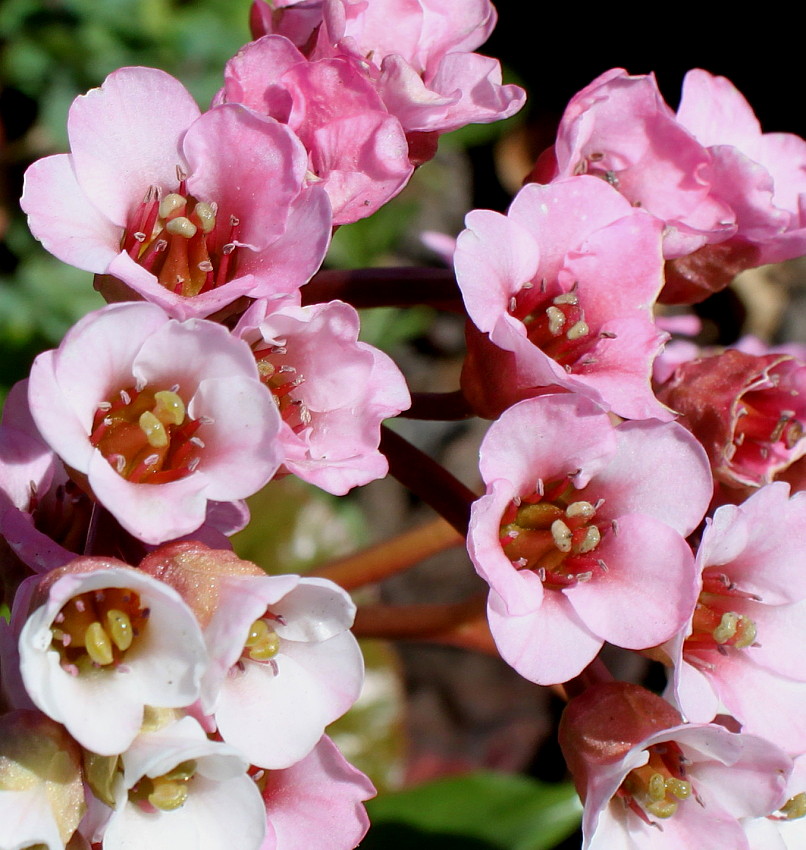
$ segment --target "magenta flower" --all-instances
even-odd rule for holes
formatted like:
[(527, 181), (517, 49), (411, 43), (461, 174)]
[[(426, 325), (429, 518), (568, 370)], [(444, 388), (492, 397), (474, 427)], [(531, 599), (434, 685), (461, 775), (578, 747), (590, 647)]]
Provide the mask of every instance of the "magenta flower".
[(709, 454), (715, 479), (730, 487), (760, 486), (767, 483), (806, 453), (806, 442), (803, 438), (806, 415), (806, 367), (802, 361), (784, 353), (750, 354), (734, 349), (681, 363), (658, 393), (659, 399), (681, 415), (679, 421), (697, 437)]
[(368, 216), (402, 190), (415, 169), (410, 159), (407, 140), (398, 120), (388, 112), (371, 83), (356, 64), (342, 57), (326, 58), (310, 63), (286, 38), (269, 36), (246, 45), (225, 67), (225, 88), (217, 98), (218, 102), (239, 103), (289, 125), (308, 151), (308, 168), (328, 195), (333, 209), (333, 224), (346, 224)]
[[(741, 819), (767, 816), (783, 804), (792, 763), (785, 753), (766, 740), (752, 735), (731, 733), (719, 725), (681, 725), (679, 715), (659, 697), (631, 684), (615, 682), (593, 687), (568, 704), (560, 725), (559, 740), (585, 807), (583, 817), (583, 850), (670, 850), (708, 846), (751, 850)], [(712, 844), (703, 845), (706, 835)]]
[[(708, 723), (723, 706), (741, 723), (744, 731), (762, 735), (793, 754), (806, 751), (806, 720), (803, 715), (806, 686), (801, 650), (806, 638), (806, 576), (802, 567), (806, 556), (806, 493), (795, 493), (790, 499), (788, 485), (777, 481), (760, 489), (740, 505), (720, 506), (704, 533), (697, 557), (701, 588), (696, 608), (686, 628), (667, 648), (675, 664), (674, 698), (688, 720)], [(768, 533), (772, 522), (777, 534)]]
[(348, 0), (326, 0), (316, 2), (270, 4), (256, 0), (252, 8), (252, 26), (255, 36), (273, 33), (287, 36), (313, 60), (343, 55), (357, 65), (377, 89), (388, 111), (398, 118), (406, 133), (444, 133), (470, 123), (487, 123), (509, 117), (522, 107), (526, 95), (517, 85), (502, 86), (499, 61), (471, 52), (488, 38), (498, 19), (490, 0), (451, 0), (447, 3), (430, 0), (389, 0), (359, 3)]
[(651, 364), (667, 336), (653, 325), (652, 308), (663, 281), (659, 222), (631, 205), (604, 182), (588, 177), (576, 177), (543, 186), (529, 184), (518, 193), (507, 215), (481, 210), (471, 212), (466, 219), (467, 229), (459, 235), (455, 257), (456, 276), (473, 326), (468, 329), (469, 354), (463, 375), (463, 388), (480, 414), (493, 417), (515, 402), (555, 386), (585, 395), (624, 417), (670, 419), (673, 415), (655, 399), (650, 386)]
[(258, 301), (244, 315), (233, 332), (251, 344), (261, 378), (274, 397), (283, 419), (280, 438), (284, 469), (334, 494), (343, 495), (354, 487), (383, 477), (388, 471), (388, 460), (378, 451), (381, 420), (395, 416), (410, 406), (410, 396), (403, 377), (395, 363), (380, 350), (358, 340), (359, 318), (355, 308), (338, 301), (304, 307), (288, 305), (273, 309), (270, 302)]
[(48, 574), (44, 579), (37, 578), (31, 608), (38, 605), (25, 620), (27, 595), (19, 593), (15, 602), (14, 623), (24, 620), (19, 636), (20, 668), (24, 685), (33, 703), (47, 715), (63, 725), (82, 746), (101, 755), (115, 755), (125, 751), (140, 730), (145, 706), (182, 707), (192, 704), (199, 696), (202, 676), (207, 664), (207, 654), (201, 632), (192, 612), (173, 589), (142, 572), (111, 558), (81, 558)]
[[(321, 188), (305, 186), (307, 159), (303, 147), (289, 129), (233, 103), (202, 114), (180, 82), (155, 68), (122, 68), (110, 75), (102, 86), (73, 101), (67, 122), (72, 153), (43, 158), (28, 169), (22, 201), (32, 232), (51, 253), (74, 266), (123, 281), (125, 294), (155, 302), (176, 318), (210, 315), (244, 295), (261, 296), (295, 291), (318, 269), (329, 242), (330, 216), (327, 199)], [(122, 300), (111, 285), (111, 300)]]
[(705, 453), (687, 431), (674, 423), (627, 422), (614, 429), (607, 415), (589, 400), (572, 395), (553, 395), (526, 400), (508, 409), (490, 429), (480, 449), (480, 469), (488, 492), (473, 505), (467, 546), (476, 570), (489, 584), (488, 619), (501, 656), (525, 677), (542, 685), (563, 682), (578, 674), (596, 655), (605, 641), (634, 650), (652, 646), (655, 634), (673, 635), (691, 615), (696, 596), (693, 555), (684, 538), (700, 523), (711, 496), (711, 478)]
[(126, 530), (149, 544), (180, 537), (197, 529), (205, 519), (208, 500), (231, 501), (245, 498), (260, 489), (273, 475), (281, 460), (276, 442), (280, 424), (276, 406), (260, 384), (254, 359), (247, 345), (231, 336), (223, 326), (201, 320), (171, 321), (158, 306), (147, 304), (116, 304), (89, 315), (72, 328), (58, 349), (40, 354), (32, 368), (29, 389), (30, 411), (43, 438)]
[(369, 821), (362, 803), (375, 796), (375, 788), (367, 777), (347, 762), (330, 739), (325, 736), (308, 756), (287, 769), (268, 772), (257, 781), (261, 787), (268, 814), (267, 838), (260, 850), (351, 850), (359, 844), (369, 827)]

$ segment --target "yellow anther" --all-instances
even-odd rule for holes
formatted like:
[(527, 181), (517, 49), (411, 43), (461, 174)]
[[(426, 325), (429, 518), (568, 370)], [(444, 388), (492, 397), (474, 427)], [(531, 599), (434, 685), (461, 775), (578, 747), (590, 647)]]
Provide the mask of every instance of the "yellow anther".
[(179, 216), (168, 221), (165, 226), (168, 233), (190, 239), (196, 234), (198, 228), (187, 217)]
[(680, 800), (688, 799), (691, 795), (692, 790), (690, 782), (672, 777), (665, 780), (665, 784), (667, 791)]
[(557, 296), (553, 300), (553, 304), (557, 305), (566, 304), (574, 306), (578, 305), (579, 301), (578, 296), (573, 292), (567, 292)]
[(780, 808), (781, 813), (785, 815), (787, 819), (792, 820), (806, 816), (806, 792), (801, 792), (790, 799)]
[(551, 526), (551, 533), (556, 547), (562, 552), (570, 552), (572, 547), (572, 534), (571, 530), (563, 521), (558, 519), (553, 522)]
[(584, 538), (579, 542), (573, 545), (573, 551), (578, 554), (583, 554), (591, 551), (597, 547), (601, 540), (601, 536), (599, 530), (596, 526), (589, 526), (586, 530)]
[(96, 621), (91, 624), (87, 629), (84, 637), (86, 650), (92, 661), (99, 665), (104, 666), (111, 664), (114, 659), (111, 641), (100, 623)]
[(133, 631), (131, 622), (129, 616), (124, 612), (118, 609), (110, 609), (106, 612), (107, 628), (111, 640), (120, 651), (125, 651), (131, 646), (133, 639)]
[(678, 803), (673, 800), (664, 799), (647, 803), (645, 807), (648, 812), (659, 818), (665, 819), (674, 815), (678, 808)]
[(748, 647), (754, 643), (757, 635), (757, 629), (755, 623), (749, 618), (740, 615), (740, 621), (738, 625), (739, 639), (735, 641), (734, 646), (740, 649)]
[(197, 762), (194, 760), (188, 760), (177, 765), (160, 778), (172, 781), (187, 781), (194, 776), (197, 768)]
[(152, 412), (164, 425), (180, 425), (184, 421), (186, 414), (186, 410), (185, 405), (182, 399), (176, 392), (170, 391), (159, 391), (154, 394), (155, 405)]
[(215, 211), (211, 205), (203, 202), (195, 204), (194, 213), (199, 221), (201, 228), (204, 233), (209, 233), (214, 229), (216, 221), (216, 216)]
[(546, 315), (549, 322), (548, 327), (549, 331), (552, 335), (557, 336), (561, 333), (566, 321), (565, 313), (557, 307), (553, 306), (549, 306), (546, 310)]
[(186, 203), (186, 199), (181, 195), (177, 193), (170, 193), (163, 198), (160, 202), (159, 209), (159, 215), (161, 219), (166, 219), (173, 213), (185, 207)]
[(149, 445), (155, 448), (165, 448), (169, 443), (169, 436), (163, 423), (151, 411), (145, 411), (139, 418), (138, 422), (139, 426), (146, 436)]
[(565, 512), (568, 518), (577, 518), (590, 519), (595, 515), (596, 511), (593, 505), (587, 501), (577, 501), (568, 505)]
[(244, 645), (248, 647), (254, 646), (266, 638), (270, 630), (268, 625), (265, 620), (260, 619), (253, 622)]
[(663, 800), (666, 796), (666, 785), (664, 776), (660, 773), (657, 772), (652, 774), (648, 782), (647, 789), (647, 795), (651, 801), (656, 802)]
[(578, 321), (566, 332), (566, 338), (571, 341), (579, 339), (589, 334), (590, 329), (587, 323), (583, 321)]
[(264, 360), (257, 361), (257, 366), (260, 377), (265, 380), (271, 378), (275, 374), (276, 370), (274, 366), (269, 362)]
[(714, 629), (712, 634), (715, 641), (719, 644), (725, 644), (736, 635), (741, 616), (733, 612), (725, 612), (722, 616), (719, 625)]
[(178, 781), (166, 780), (161, 777), (153, 780), (154, 788), (147, 798), (154, 807), (163, 811), (172, 811), (181, 807), (187, 800), (189, 793), (186, 783), (183, 781)]
[(562, 510), (549, 502), (539, 502), (534, 504), (523, 504), (518, 508), (515, 521), (517, 525), (523, 528), (536, 529), (548, 529), (554, 521), (562, 517)]

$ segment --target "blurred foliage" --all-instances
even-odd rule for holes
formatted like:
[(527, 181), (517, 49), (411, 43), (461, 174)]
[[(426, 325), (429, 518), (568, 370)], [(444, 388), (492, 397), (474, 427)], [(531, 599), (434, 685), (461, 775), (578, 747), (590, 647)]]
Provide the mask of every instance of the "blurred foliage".
[(362, 850), (401, 850), (415, 846), (420, 850), (546, 850), (573, 833), (579, 824), (581, 808), (573, 786), (569, 784), (545, 784), (525, 777), (489, 772), (477, 772), (467, 775), (442, 779), (392, 794), (382, 795), (367, 804), (372, 826), (367, 837), (361, 845)]

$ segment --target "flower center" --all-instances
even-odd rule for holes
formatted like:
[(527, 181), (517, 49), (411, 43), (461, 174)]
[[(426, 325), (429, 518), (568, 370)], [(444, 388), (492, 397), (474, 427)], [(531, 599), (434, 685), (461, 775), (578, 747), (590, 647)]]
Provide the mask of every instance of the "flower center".
[(196, 760), (189, 760), (179, 764), (170, 771), (160, 776), (154, 778), (145, 776), (129, 791), (128, 797), (131, 802), (146, 810), (151, 806), (162, 811), (171, 811), (181, 808), (187, 800), (190, 792), (189, 785), (196, 772), (197, 764)]
[(573, 499), (577, 492), (568, 478), (549, 484), (529, 496), (511, 502), (502, 518), (500, 541), (505, 554), (517, 569), (528, 569), (536, 572), (547, 588), (562, 589), (590, 580), (606, 571), (606, 566), (596, 553), (603, 531), (595, 521), (598, 505)]
[[(770, 463), (785, 463), (789, 459), (789, 454), (804, 435), (804, 428), (800, 419), (804, 415), (803, 405), (789, 393), (783, 396), (781, 390), (762, 389), (745, 393), (740, 399), (733, 437), (734, 454), (730, 460), (736, 468), (751, 475), (757, 475), (759, 468), (766, 469)], [(782, 409), (782, 405), (789, 404), (797, 402), (800, 410)]]
[(163, 484), (183, 478), (193, 472), (198, 465), (205, 444), (195, 433), (206, 420), (189, 418), (177, 386), (169, 390), (137, 389), (131, 387), (120, 391), (117, 398), (99, 403), (90, 440), (121, 476), (134, 483)]
[[(532, 283), (525, 285), (518, 294), (511, 299), (510, 313), (525, 325), (529, 341), (568, 370), (588, 352), (597, 338), (588, 325), (575, 288), (552, 298), (542, 295), (535, 296)], [(583, 359), (581, 365), (587, 365)], [(605, 333), (598, 336), (609, 336)]]
[(260, 662), (266, 662), (271, 663), (280, 650), (280, 638), (273, 627), (272, 622), (284, 624), (284, 620), (281, 616), (273, 614), (267, 610), (263, 617), (256, 620), (251, 624), (240, 658)]
[(306, 427), (311, 422), (311, 414), (304, 401), (295, 391), (303, 384), (305, 379), (294, 366), (283, 361), (287, 351), (286, 346), (259, 346), (253, 350), (261, 382), (269, 389), (283, 419), (295, 433)]
[(693, 615), (692, 634), (687, 637), (684, 644), (684, 652), (702, 649), (714, 649), (722, 654), (727, 652), (726, 646), (741, 649), (751, 646), (755, 642), (757, 631), (755, 622), (744, 614), (732, 610), (737, 600), (759, 600), (755, 595), (738, 590), (724, 574), (707, 571), (703, 575), (703, 586)]
[(649, 758), (648, 763), (631, 771), (625, 778), (616, 794), (625, 801), (626, 805), (646, 823), (652, 825), (649, 814), (665, 819), (675, 814), (681, 801), (688, 799), (692, 794), (692, 785), (685, 777), (685, 759), (678, 745), (672, 742), (654, 745), (648, 748)]
[(232, 279), (235, 274), (235, 252), (240, 221), (232, 215), (227, 222), (220, 223), (216, 204), (199, 201), (187, 192), (183, 178), (177, 191), (161, 197), (158, 187), (151, 187), (140, 205), (131, 216), (121, 242), (121, 249), (127, 252), (136, 262), (155, 275), (162, 286), (178, 295), (191, 297), (218, 287)]
[(141, 607), (139, 595), (130, 589), (112, 587), (84, 593), (70, 599), (56, 616), (51, 630), (53, 648), (60, 654), (62, 667), (73, 674), (92, 665), (99, 667), (117, 666), (141, 633), (147, 622), (151, 610)]

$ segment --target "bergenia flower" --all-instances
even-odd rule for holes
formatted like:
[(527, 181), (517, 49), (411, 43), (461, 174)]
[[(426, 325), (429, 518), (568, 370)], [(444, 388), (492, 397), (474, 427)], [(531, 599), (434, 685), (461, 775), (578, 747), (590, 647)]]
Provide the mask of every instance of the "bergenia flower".
[(36, 583), (29, 607), (26, 603), (28, 594), (18, 593), (12, 621), (23, 622), (19, 636), (20, 669), (25, 687), (33, 703), (48, 716), (62, 724), (81, 745), (102, 756), (122, 753), (139, 732), (145, 706), (185, 707), (197, 700), (208, 657), (197, 619), (175, 591), (161, 582), (114, 559), (86, 557), (29, 582)]
[[(210, 315), (244, 295), (263, 296), (296, 291), (318, 269), (330, 239), (330, 208), (322, 188), (305, 186), (307, 159), (304, 148), (287, 127), (232, 103), (201, 114), (190, 94), (178, 81), (161, 71), (147, 68), (122, 68), (110, 75), (102, 86), (73, 101), (67, 122), (72, 153), (43, 158), (28, 169), (21, 205), (28, 214), (31, 231), (58, 258), (80, 268), (124, 282), (124, 297), (144, 298), (160, 305), (175, 318)], [(120, 294), (112, 293), (109, 300), (120, 300)]]
[[(801, 649), (806, 639), (806, 576), (802, 567), (806, 558), (806, 493), (801, 492), (789, 497), (789, 487), (780, 481), (764, 486), (740, 505), (727, 505), (718, 508), (704, 533), (697, 557), (701, 588), (698, 603), (688, 626), (666, 647), (675, 665), (673, 696), (686, 719), (707, 723), (724, 707), (741, 723), (744, 731), (761, 735), (793, 753), (806, 751), (806, 719), (803, 714), (806, 685)], [(771, 522), (776, 532), (770, 535)]]
[(343, 590), (328, 580), (295, 576), (267, 576), (258, 566), (238, 559), (232, 552), (211, 550), (197, 543), (183, 543), (160, 548), (143, 560), (140, 568), (174, 586), (200, 618), (210, 657), (210, 666), (202, 684), (201, 711), (212, 716), (222, 738), (243, 752), (252, 764), (269, 769), (289, 767), (307, 755), (320, 739), (326, 726), (348, 711), (359, 695), (363, 681), (363, 659), (357, 642), (349, 631), (355, 612), (354, 604)]
[(84, 793), (81, 771), (81, 754), (79, 748), (62, 727), (35, 711), (16, 711), (0, 717), (0, 846), (7, 850), (23, 850), (34, 847), (50, 850), (63, 850), (78, 826), (85, 808)]
[(783, 751), (758, 736), (731, 733), (719, 725), (682, 724), (679, 714), (659, 697), (635, 685), (615, 682), (594, 686), (568, 704), (560, 724), (559, 741), (585, 807), (583, 817), (583, 850), (674, 850), (707, 846), (751, 850), (741, 819), (768, 815), (786, 802), (786, 783), (793, 764)]
[(536, 167), (534, 177), (541, 182), (583, 174), (593, 175), (614, 187), (631, 202), (665, 222), (663, 248), (665, 257), (672, 258), (690, 254), (705, 244), (724, 241), (736, 232), (735, 215), (729, 204), (713, 191), (709, 177), (712, 158), (704, 146), (678, 120), (659, 92), (654, 75), (630, 76), (624, 69), (613, 69), (601, 75), (571, 99), (560, 123), (554, 147), (542, 155)]
[(215, 102), (239, 103), (288, 125), (300, 139), (308, 152), (308, 168), (328, 195), (332, 206), (334, 225), (347, 224), (370, 215), (402, 190), (414, 171), (405, 134), (398, 120), (386, 110), (378, 94), (359, 65), (340, 57), (310, 62), (286, 39), (279, 36), (267, 36), (247, 45), (225, 66), (225, 85)]
[(347, 762), (332, 741), (325, 735), (308, 756), (285, 770), (268, 771), (258, 781), (266, 805), (268, 818), (267, 838), (260, 850), (351, 850), (358, 845), (366, 833), (369, 823), (363, 802), (375, 796), (375, 788), (367, 777)]
[(356, 3), (351, 0), (273, 4), (254, 0), (251, 19), (254, 37), (272, 33), (287, 36), (313, 61), (340, 55), (350, 58), (374, 84), (389, 112), (397, 118), (415, 146), (414, 134), (447, 132), (470, 123), (487, 123), (509, 117), (522, 107), (526, 94), (517, 85), (502, 85), (499, 61), (471, 52), (486, 41), (498, 20), (490, 0), (451, 0), (444, 2), (426, 0)]
[(259, 850), (263, 843), (266, 831), (266, 814), (259, 790), (247, 772), (248, 763), (236, 749), (224, 743), (209, 740), (196, 720), (189, 716), (158, 729), (143, 732), (121, 756), (122, 772), (115, 791), (115, 807), (104, 824), (90, 839), (95, 841), (103, 840), (103, 850), (126, 850), (134, 845), (162, 850), (194, 850), (232, 846), (244, 850)]
[(196, 530), (205, 519), (208, 500), (227, 501), (243, 499), (257, 491), (271, 478), (282, 460), (275, 441), (281, 425), (277, 408), (261, 384), (249, 346), (231, 336), (223, 326), (202, 320), (172, 321), (158, 306), (140, 303), (111, 305), (85, 317), (67, 333), (59, 348), (39, 355), (32, 368), (29, 389), (31, 411), (41, 436), (68, 466), (84, 477), (95, 498), (111, 512), (128, 532), (150, 544), (175, 539)]
[(378, 451), (381, 421), (410, 407), (410, 397), (404, 378), (391, 358), (372, 346), (358, 341), (359, 319), (356, 309), (340, 301), (301, 307), (290, 305), (276, 308), (261, 299), (246, 312), (233, 332), (251, 345), (262, 380), (277, 401), (283, 422), (279, 439), (285, 469), (331, 493), (342, 496), (352, 488), (383, 477), (388, 472), (388, 460)]
[(577, 177), (542, 186), (530, 183), (519, 192), (506, 215), (476, 209), (466, 217), (467, 229), (459, 235), (454, 259), (457, 278), (472, 325), (468, 325), (468, 356), (462, 376), (463, 388), (479, 414), (493, 417), (515, 402), (555, 386), (585, 395), (624, 417), (670, 419), (673, 415), (657, 401), (650, 388), (651, 363), (667, 337), (653, 323), (652, 308), (662, 283), (661, 223), (631, 205), (604, 182), (590, 177)]
[(480, 449), (480, 470), (488, 491), (472, 507), (467, 547), (477, 572), (489, 583), (488, 614), (491, 630), (502, 657), (525, 677), (542, 685), (563, 682), (578, 674), (597, 654), (605, 641), (630, 649), (650, 647), (653, 635), (665, 633), (670, 637), (690, 618), (696, 597), (694, 560), (685, 538), (700, 522), (711, 498), (711, 478), (705, 453), (688, 432), (674, 423), (626, 422), (614, 428), (605, 412), (584, 398), (568, 394), (528, 399), (507, 410), (489, 429)]
[(806, 453), (806, 442), (803, 438), (806, 415), (806, 365), (788, 354), (778, 353), (755, 355), (732, 349), (682, 363), (658, 392), (658, 398), (681, 415), (679, 421), (697, 437), (709, 454), (715, 479), (729, 487), (757, 487), (772, 481), (775, 476)]

